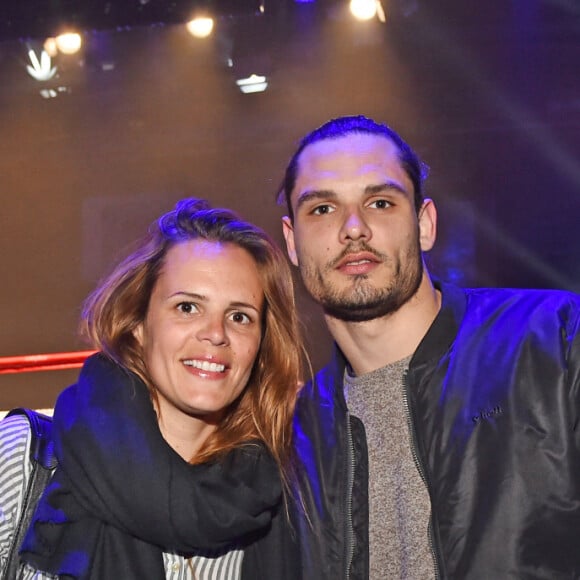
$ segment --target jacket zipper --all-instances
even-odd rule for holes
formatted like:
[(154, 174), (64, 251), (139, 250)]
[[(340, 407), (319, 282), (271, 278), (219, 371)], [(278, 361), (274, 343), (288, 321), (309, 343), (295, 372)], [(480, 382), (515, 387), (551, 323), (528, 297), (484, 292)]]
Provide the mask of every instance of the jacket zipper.
[[(414, 461), (423, 482), (429, 493), (429, 488), (425, 472), (419, 457), (417, 446), (417, 439), (409, 403), (409, 394), (408, 371), (407, 369), (403, 376), (403, 402), (407, 421), (411, 439), (411, 450)], [(433, 516), (431, 507), (428, 530), (428, 537), (429, 547), (432, 555), (435, 578), (437, 580), (441, 579), (435, 547), (433, 531)]]
[(346, 417), (347, 449), (348, 453), (347, 462), (347, 479), (345, 504), (346, 508), (345, 521), (346, 521), (345, 532), (345, 545), (346, 549), (345, 558), (345, 579), (349, 580), (350, 576), (350, 571), (354, 550), (354, 536), (352, 520), (352, 493), (354, 481), (355, 460), (354, 447), (350, 418), (350, 415), (347, 410)]

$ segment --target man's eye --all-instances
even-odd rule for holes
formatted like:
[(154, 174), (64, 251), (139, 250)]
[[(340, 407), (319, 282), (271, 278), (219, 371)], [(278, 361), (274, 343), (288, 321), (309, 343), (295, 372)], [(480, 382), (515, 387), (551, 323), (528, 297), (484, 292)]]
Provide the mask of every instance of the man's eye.
[(185, 314), (189, 314), (193, 313), (197, 311), (197, 308), (195, 304), (191, 302), (182, 302), (177, 305), (178, 312), (179, 311)]
[(234, 312), (230, 315), (230, 319), (234, 322), (240, 324), (248, 324), (251, 322), (251, 318), (246, 314), (242, 312)]
[(379, 209), (385, 209), (391, 206), (392, 205), (388, 200), (384, 199), (378, 199), (369, 204), (369, 207)]
[(330, 205), (320, 205), (320, 206), (315, 207), (311, 214), (318, 215), (323, 215), (327, 214), (332, 213), (333, 209)]

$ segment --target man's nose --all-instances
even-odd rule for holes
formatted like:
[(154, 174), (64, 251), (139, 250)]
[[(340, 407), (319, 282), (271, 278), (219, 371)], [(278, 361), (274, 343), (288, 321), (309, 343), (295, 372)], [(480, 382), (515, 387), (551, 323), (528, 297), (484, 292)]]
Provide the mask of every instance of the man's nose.
[(345, 217), (340, 233), (341, 241), (349, 241), (362, 239), (367, 240), (372, 236), (371, 230), (360, 210), (357, 208), (349, 211)]

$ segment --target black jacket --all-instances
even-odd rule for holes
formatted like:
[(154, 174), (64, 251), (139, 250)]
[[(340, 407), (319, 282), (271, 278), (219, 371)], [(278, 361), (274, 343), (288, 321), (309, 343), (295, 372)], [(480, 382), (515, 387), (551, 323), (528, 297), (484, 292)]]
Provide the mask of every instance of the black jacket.
[[(405, 379), (416, 451), (432, 502), (431, 539), (438, 577), (455, 580), (526, 579), (580, 579), (580, 297), (568, 292), (500, 289), (460, 289), (443, 284), (442, 308), (414, 355)], [(367, 453), (363, 426), (354, 416), (349, 418), (343, 394), (344, 359), (337, 348), (334, 359), (302, 392), (296, 417), (296, 436), (304, 474), (303, 491), (309, 517), (297, 517), (302, 536), (303, 566), (307, 580), (368, 579)]]

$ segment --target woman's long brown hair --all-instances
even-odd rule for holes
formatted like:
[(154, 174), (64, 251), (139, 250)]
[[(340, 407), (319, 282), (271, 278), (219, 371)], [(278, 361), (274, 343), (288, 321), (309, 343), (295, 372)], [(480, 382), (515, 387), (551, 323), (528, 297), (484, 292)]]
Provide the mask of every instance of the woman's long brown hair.
[(122, 366), (135, 373), (146, 383), (155, 403), (156, 390), (145, 365), (141, 348), (133, 333), (146, 316), (150, 297), (164, 263), (167, 252), (174, 245), (195, 239), (234, 244), (246, 250), (254, 259), (260, 275), (265, 298), (264, 303), (262, 340), (249, 382), (239, 398), (233, 403), (220, 423), (191, 462), (198, 463), (209, 461), (239, 445), (258, 440), (263, 441), (279, 466), (286, 488), (292, 475), (292, 419), (299, 386), (302, 380), (303, 363), (307, 360), (301, 337), (299, 320), (296, 312), (292, 276), (286, 257), (266, 233), (256, 226), (242, 220), (231, 210), (213, 208), (204, 200), (192, 198), (180, 201), (173, 210), (163, 216), (151, 226), (148, 236), (139, 243), (136, 249), (111, 272), (85, 300), (80, 330), (94, 346)]

